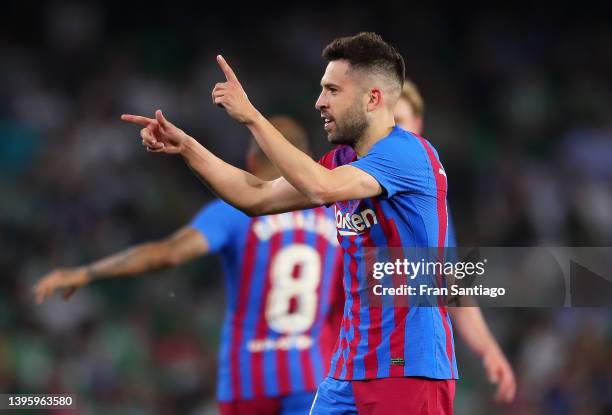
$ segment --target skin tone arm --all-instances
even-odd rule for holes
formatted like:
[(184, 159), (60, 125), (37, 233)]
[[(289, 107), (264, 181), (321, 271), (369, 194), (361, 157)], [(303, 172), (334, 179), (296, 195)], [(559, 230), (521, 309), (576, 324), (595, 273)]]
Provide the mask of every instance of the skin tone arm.
[(496, 402), (510, 403), (514, 398), (516, 391), (516, 383), (513, 371), (503, 352), (495, 339), (489, 330), (479, 307), (475, 306), (464, 306), (462, 307), (449, 307), (448, 310), (453, 322), (453, 327), (459, 334), (462, 339), (473, 352), (481, 358), (484, 368), (491, 383), (497, 384), (497, 391), (495, 397)]
[(307, 181), (308, 175), (300, 175), (300, 179), (310, 190), (298, 189), (284, 177), (271, 181), (262, 180), (249, 173), (228, 164), (215, 156), (195, 140), (165, 118), (159, 109), (155, 115), (156, 119), (127, 114), (122, 115), (122, 120), (134, 123), (144, 127), (141, 131), (142, 142), (149, 152), (161, 152), (169, 154), (180, 154), (188, 165), (213, 192), (233, 206), (251, 216), (283, 212), (309, 208), (338, 201), (375, 196), (382, 192), (380, 185), (373, 177), (359, 169), (349, 166), (343, 166), (333, 170), (329, 170), (315, 162), (307, 155), (293, 146), (266, 120), (262, 118), (271, 135), (275, 134), (279, 140), (296, 158), (296, 164), (302, 163), (314, 167), (311, 179)]
[(98, 279), (122, 277), (136, 277), (150, 271), (177, 266), (199, 256), (206, 254), (209, 250), (208, 241), (201, 233), (186, 225), (167, 238), (159, 241), (144, 243), (127, 249), (87, 265), (75, 268), (62, 268), (54, 270), (42, 278), (34, 287), (36, 302), (40, 304), (57, 290), (63, 290), (63, 295), (66, 300), (78, 289)]
[(333, 203), (337, 201), (362, 199), (377, 196), (383, 191), (380, 185), (372, 176), (357, 168), (347, 165), (331, 170), (317, 163), (286, 140), (282, 135), (269, 121), (259, 114), (253, 122), (246, 125), (257, 139), (266, 154), (276, 154), (276, 167), (283, 173), (283, 177), (310, 200), (314, 204), (319, 205)]
[[(328, 204), (338, 201), (347, 200), (362, 199), (379, 195), (383, 190), (373, 177), (359, 169), (351, 166), (344, 166), (331, 170), (320, 165), (288, 142), (276, 128), (260, 114), (250, 102), (235, 74), (223, 57), (218, 56), (217, 61), (226, 78), (226, 82), (217, 84), (213, 90), (212, 95), (214, 103), (225, 108), (231, 117), (247, 126), (264, 152), (286, 179), (292, 185), (307, 197), (315, 205)], [(383, 101), (379, 93), (372, 105), (376, 105)]]
[(153, 118), (124, 114), (120, 119), (142, 126), (141, 135), (143, 144), (149, 152), (162, 152), (168, 154), (180, 154), (191, 169), (213, 192), (228, 203), (250, 216), (255, 216), (304, 209), (319, 206), (310, 201), (283, 178), (268, 181), (260, 179), (254, 175), (229, 164), (220, 159), (200, 144), (193, 138), (167, 120), (159, 109)]
[[(281, 158), (280, 166), (276, 165), (284, 176), (274, 181), (265, 181), (230, 165), (217, 158), (194, 139), (168, 121), (160, 110), (156, 111), (155, 118), (126, 114), (122, 115), (122, 120), (134, 123), (143, 127), (141, 131), (142, 142), (149, 152), (161, 152), (169, 154), (180, 154), (189, 166), (211, 190), (228, 203), (250, 216), (254, 216), (309, 208), (344, 200), (361, 199), (376, 196), (382, 193), (382, 188), (374, 178), (361, 170), (351, 166), (344, 166), (330, 170), (313, 161), (310, 157), (293, 146), (252, 106), (235, 76), (223, 58), (218, 57), (219, 64), (226, 74), (228, 82), (224, 83), (228, 88), (224, 89), (217, 86), (213, 92), (215, 103), (225, 107), (230, 115), (249, 127), (262, 148), (275, 164)], [(258, 122), (252, 122), (244, 114), (257, 118)], [(263, 137), (271, 139), (259, 141)]]

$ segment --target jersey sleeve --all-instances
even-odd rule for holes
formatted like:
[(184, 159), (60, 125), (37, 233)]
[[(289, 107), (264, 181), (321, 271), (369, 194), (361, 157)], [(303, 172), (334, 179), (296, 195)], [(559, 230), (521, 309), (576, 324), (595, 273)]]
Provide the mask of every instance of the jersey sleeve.
[(430, 191), (431, 167), (425, 150), (418, 141), (417, 137), (403, 137), (383, 139), (376, 143), (366, 155), (349, 164), (364, 171), (374, 177), (384, 189), (386, 197), (390, 198), (398, 193), (421, 193), (425, 194)]
[(225, 246), (226, 246), (240, 223), (244, 214), (222, 200), (215, 200), (207, 205), (197, 213), (190, 223), (190, 225), (204, 236), (208, 242), (209, 248), (212, 253), (220, 251)]

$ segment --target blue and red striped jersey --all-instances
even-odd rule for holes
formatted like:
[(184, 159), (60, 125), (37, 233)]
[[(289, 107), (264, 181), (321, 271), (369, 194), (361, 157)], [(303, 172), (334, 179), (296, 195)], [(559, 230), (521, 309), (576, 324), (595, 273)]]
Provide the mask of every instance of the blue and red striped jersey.
[(448, 246), (449, 232), (446, 200), (447, 186), (446, 175), (436, 151), (428, 141), (396, 126), (388, 136), (375, 143), (366, 155), (359, 159), (350, 146), (338, 146), (320, 159), (319, 163), (330, 169), (345, 165), (351, 165), (365, 171), (376, 179), (384, 190), (379, 197), (334, 203), (338, 238), (344, 253), (343, 280), (346, 299), (340, 333), (333, 352), (329, 375), (335, 379), (354, 380), (390, 377), (421, 376), (438, 379), (455, 379), (457, 375), (452, 329), (450, 318), (443, 304), (434, 307), (406, 306), (390, 303), (372, 304), (365, 265), (368, 249), (387, 249), (395, 247), (416, 247), (433, 248), (444, 256), (444, 247)]
[(327, 370), (342, 311), (343, 295), (341, 277), (341, 251), (338, 245), (333, 217), (329, 209), (322, 208), (251, 218), (221, 200), (215, 200), (198, 213), (191, 223), (192, 227), (202, 233), (208, 241), (210, 252), (220, 252), (224, 269), (227, 305), (220, 343), (218, 377), (218, 400), (229, 401), (262, 397), (284, 396), (295, 392), (314, 391)]

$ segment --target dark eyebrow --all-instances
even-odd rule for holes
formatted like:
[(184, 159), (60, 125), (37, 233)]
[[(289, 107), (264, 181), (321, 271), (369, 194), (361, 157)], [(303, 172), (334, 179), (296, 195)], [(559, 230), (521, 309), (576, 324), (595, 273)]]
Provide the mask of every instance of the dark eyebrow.
[(326, 82), (321, 82), (321, 86), (328, 89), (331, 88), (339, 89), (341, 88), (337, 85), (332, 83)]

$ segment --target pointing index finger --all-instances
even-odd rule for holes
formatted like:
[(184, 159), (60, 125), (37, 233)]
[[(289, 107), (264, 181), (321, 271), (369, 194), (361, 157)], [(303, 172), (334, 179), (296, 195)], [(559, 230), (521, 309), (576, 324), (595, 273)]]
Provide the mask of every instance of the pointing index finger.
[(231, 67), (228, 64), (225, 59), (221, 55), (217, 55), (217, 61), (219, 66), (225, 75), (227, 81), (234, 81), (238, 82), (238, 79)]
[(150, 124), (156, 121), (152, 119), (142, 116), (135, 115), (129, 114), (124, 114), (122, 115), (121, 116), (121, 120), (137, 124), (146, 127)]

